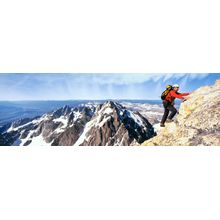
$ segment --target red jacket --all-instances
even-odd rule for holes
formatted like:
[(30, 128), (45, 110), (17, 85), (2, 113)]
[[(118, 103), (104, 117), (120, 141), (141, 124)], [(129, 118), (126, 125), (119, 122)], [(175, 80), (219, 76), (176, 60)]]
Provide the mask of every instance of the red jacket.
[(191, 93), (177, 93), (173, 90), (171, 90), (166, 97), (166, 99), (165, 100), (172, 103), (175, 99), (175, 98), (182, 99), (183, 101), (184, 97), (185, 96), (186, 96), (190, 94)]

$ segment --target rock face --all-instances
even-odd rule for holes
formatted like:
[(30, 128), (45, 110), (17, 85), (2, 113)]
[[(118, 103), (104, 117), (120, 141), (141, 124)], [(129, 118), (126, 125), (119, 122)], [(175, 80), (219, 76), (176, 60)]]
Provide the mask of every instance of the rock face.
[(181, 104), (179, 112), (175, 122), (170, 123), (166, 123), (166, 127), (159, 130), (157, 136), (145, 142), (142, 144), (148, 146), (153, 145), (160, 145), (165, 146), (180, 145), (189, 146), (194, 145), (198, 146), (203, 145), (207, 146), (214, 145), (220, 146), (220, 80), (217, 80), (215, 85), (202, 87), (198, 89), (191, 94), (189, 99)]
[(33, 119), (24, 119), (14, 122), (7, 130), (2, 133), (2, 137), (0, 137), (2, 145), (23, 145), (21, 146), (34, 145), (38, 146), (41, 145), (73, 145), (83, 131), (85, 125), (92, 117), (95, 111), (95, 107), (86, 107), (70, 108), (68, 105), (63, 107), (50, 113), (45, 114), (41, 117), (37, 117)]
[(150, 138), (154, 136), (154, 130), (152, 126), (147, 119), (143, 117), (140, 113), (130, 111), (125, 108), (121, 105), (114, 102), (110, 101), (102, 105), (98, 106), (94, 115), (91, 121), (87, 123), (83, 133), (82, 133), (80, 137), (74, 145), (84, 145), (91, 146), (96, 145), (103, 146), (124, 145), (128, 146), (129, 145), (135, 145), (141, 143), (145, 140)]
[(37, 117), (33, 119), (25, 119), (19, 120), (3, 128), (0, 137), (0, 145), (19, 145), (23, 146), (32, 145), (37, 146), (41, 145), (43, 146), (47, 145), (56, 146), (69, 146), (73, 145), (77, 146), (82, 145), (91, 146), (98, 145), (102, 146), (125, 145), (135, 145), (139, 144), (155, 135), (154, 129), (147, 119), (137, 112), (130, 111), (116, 102), (108, 101), (109, 102), (95, 106), (80, 106), (76, 108), (70, 108), (69, 105), (49, 113), (45, 114), (41, 117)]

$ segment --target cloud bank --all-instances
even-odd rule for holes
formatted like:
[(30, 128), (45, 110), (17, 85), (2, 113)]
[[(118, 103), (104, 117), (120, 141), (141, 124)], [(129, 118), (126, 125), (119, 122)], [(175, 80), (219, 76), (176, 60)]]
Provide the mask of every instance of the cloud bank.
[(180, 84), (182, 89), (191, 91), (200, 86), (213, 83), (216, 78), (220, 78), (220, 74), (142, 74), (138, 74), (132, 73), (134, 74), (0, 74), (0, 100), (48, 100), (81, 99), (159, 99), (161, 93), (167, 84), (172, 84), (176, 83)]

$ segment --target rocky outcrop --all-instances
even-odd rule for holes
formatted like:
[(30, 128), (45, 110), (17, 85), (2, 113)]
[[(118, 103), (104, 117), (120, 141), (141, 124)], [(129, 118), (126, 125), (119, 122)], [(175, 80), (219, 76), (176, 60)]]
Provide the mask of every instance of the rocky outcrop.
[(148, 146), (154, 145), (171, 146), (189, 146), (193, 145), (198, 146), (220, 146), (220, 80), (217, 80), (215, 85), (202, 87), (193, 92), (189, 97), (189, 99), (181, 104), (179, 112), (175, 122), (170, 123), (166, 123), (166, 127), (159, 130), (157, 136), (151, 139), (144, 142), (143, 145)]
[(75, 145), (98, 146), (112, 146), (116, 145), (123, 146), (136, 145), (142, 143), (143, 141), (152, 137), (155, 135), (154, 130), (152, 126), (147, 119), (143, 117), (140, 113), (128, 110), (124, 107), (118, 103), (109, 101), (102, 105), (98, 106), (94, 115), (90, 122), (86, 124), (84, 131), (79, 138), (75, 144)]

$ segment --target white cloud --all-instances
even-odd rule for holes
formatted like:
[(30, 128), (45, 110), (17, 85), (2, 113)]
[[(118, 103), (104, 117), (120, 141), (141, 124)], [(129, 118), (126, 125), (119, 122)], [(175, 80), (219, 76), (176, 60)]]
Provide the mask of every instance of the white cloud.
[[(89, 80), (90, 79), (88, 83), (103, 84), (109, 84), (124, 85), (142, 83), (149, 81), (158, 82), (165, 82), (168, 80), (173, 78), (177, 80), (183, 77), (188, 77), (191, 79), (199, 78), (200, 79), (205, 77), (209, 74), (194, 74), (188, 73), (182, 74), (184, 73), (179, 74), (175, 73), (159, 74), (147, 74), (149, 73), (143, 74), (134, 73), (132, 74), (95, 74), (91, 76), (89, 76)], [(79, 76), (77, 80), (80, 82), (84, 81), (87, 82), (88, 80), (87, 76)]]
[[(89, 77), (89, 80), (90, 79), (88, 83), (103, 84), (101, 85), (106, 84), (125, 85), (139, 83), (143, 83), (150, 80), (156, 82), (160, 80), (164, 75), (162, 74), (141, 74), (135, 73), (137, 74), (132, 73), (134, 74), (95, 74)], [(88, 77), (86, 80), (85, 77), (86, 76), (79, 76), (77, 80), (79, 82), (84, 80), (86, 82), (88, 81)]]
[(142, 74), (138, 74), (132, 73), (134, 74), (26, 74), (22, 76), (12, 75), (9, 74), (2, 78), (0, 82), (0, 99), (4, 100), (11, 99), (91, 99), (89, 98), (98, 99), (104, 97), (114, 98), (121, 97), (133, 98), (138, 97), (145, 97), (145, 93), (149, 97), (157, 97), (165, 87), (165, 84), (172, 83), (179, 83), (183, 89), (190, 80), (202, 79), (209, 74)]

